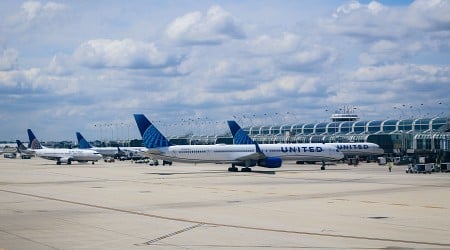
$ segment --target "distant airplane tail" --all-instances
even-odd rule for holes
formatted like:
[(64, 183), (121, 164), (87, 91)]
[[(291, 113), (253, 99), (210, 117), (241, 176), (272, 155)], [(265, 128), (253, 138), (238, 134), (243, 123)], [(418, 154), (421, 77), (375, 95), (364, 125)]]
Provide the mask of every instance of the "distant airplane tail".
[(80, 132), (76, 132), (76, 136), (78, 141), (78, 147), (81, 149), (87, 149), (92, 148), (92, 147), (88, 141), (82, 136)]
[(34, 134), (31, 130), (32, 129), (27, 129), (27, 131), (29, 139), (29, 147), (27, 148), (34, 149), (42, 149), (43, 147), (40, 142), (39, 142)]
[(171, 146), (172, 145), (167, 139), (143, 114), (134, 114), (135, 119), (141, 135), (145, 146), (148, 148), (155, 148)]
[(27, 149), (23, 143), (19, 140), (16, 140), (18, 151), (21, 152), (27, 150)]
[(236, 122), (232, 120), (233, 121), (228, 121), (228, 125), (230, 129), (234, 140), (234, 144), (255, 144), (255, 143), (248, 135)]

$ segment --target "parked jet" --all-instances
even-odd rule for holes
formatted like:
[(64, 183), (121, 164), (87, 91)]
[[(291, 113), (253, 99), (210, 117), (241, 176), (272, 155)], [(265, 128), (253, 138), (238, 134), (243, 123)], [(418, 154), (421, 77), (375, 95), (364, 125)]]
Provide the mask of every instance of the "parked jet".
[(345, 156), (372, 156), (383, 155), (384, 151), (379, 145), (374, 143), (365, 142), (363, 143), (327, 143), (325, 144), (336, 146), (344, 155)]
[(73, 149), (51, 148), (47, 148), (42, 146), (33, 133), (30, 128), (26, 131), (28, 132), (31, 148), (36, 154), (38, 156), (45, 159), (51, 160), (55, 160), (58, 166), (62, 163), (66, 163), (70, 165), (72, 161), (85, 162), (92, 161), (92, 164), (102, 158), (101, 154), (93, 150), (87, 149)]
[(119, 148), (117, 147), (92, 147), (90, 143), (82, 136), (80, 132), (76, 132), (76, 136), (78, 141), (78, 147), (81, 149), (90, 149), (96, 151), (102, 155), (103, 156), (114, 156), (118, 154), (119, 152)]
[(226, 145), (222, 144), (212, 145), (172, 145), (146, 117), (142, 114), (135, 114), (134, 117), (142, 137), (144, 144), (148, 149), (147, 154), (152, 157), (168, 161), (188, 162), (197, 163), (227, 163), (233, 165), (227, 170), (233, 172), (239, 171), (236, 166), (243, 166), (242, 171), (246, 172), (251, 171), (250, 167), (257, 166), (272, 168), (279, 168), (282, 164), (282, 159), (302, 159), (306, 161), (311, 160), (318, 160), (322, 161), (329, 160), (338, 160), (343, 158), (343, 154), (336, 149), (336, 147), (322, 144), (275, 144), (271, 145), (267, 144), (262, 147), (256, 143), (239, 145)]
[(146, 147), (120, 147), (120, 153), (133, 158), (134, 157), (140, 157), (144, 156), (147, 149)]
[(29, 149), (24, 145), (23, 144), (20, 140), (16, 140), (17, 145), (17, 149), (20, 154), (23, 155), (31, 156), (35, 156), (35, 152), (33, 150)]
[[(326, 145), (330, 145), (335, 147), (346, 156), (357, 156), (380, 155), (384, 153), (383, 149), (379, 147), (379, 145), (372, 143), (326, 143)], [(228, 124), (234, 139), (234, 144), (253, 144), (254, 142), (242, 128), (234, 121), (228, 121)], [(325, 171), (325, 167), (323, 164), (321, 169)], [(265, 145), (261, 144), (260, 146)]]
[[(343, 153), (338, 150), (335, 145), (330, 145), (322, 143), (286, 143), (282, 144), (259, 144), (259, 145), (263, 152), (269, 152), (270, 156), (274, 157), (278, 157), (284, 160), (307, 161), (313, 161), (311, 162), (321, 161), (322, 163), (321, 170), (325, 170), (325, 161), (336, 161), (344, 158)], [(234, 121), (228, 121), (228, 126), (233, 136), (234, 144), (237, 145), (253, 144), (255, 143), (245, 131)], [(312, 154), (308, 149), (312, 147), (320, 147), (329, 149), (323, 154), (320, 155), (316, 154)], [(298, 149), (300, 153), (292, 155), (293, 154), (286, 154), (291, 151), (296, 151), (294, 150)], [(281, 151), (277, 152), (278, 151), (271, 152), (271, 149), (275, 147), (281, 148)]]

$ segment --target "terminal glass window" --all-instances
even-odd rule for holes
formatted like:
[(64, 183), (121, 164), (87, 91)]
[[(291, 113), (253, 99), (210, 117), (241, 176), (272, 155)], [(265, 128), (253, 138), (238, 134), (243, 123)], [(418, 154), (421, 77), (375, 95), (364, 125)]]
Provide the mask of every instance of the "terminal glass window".
[(290, 130), (291, 127), (286, 125), (282, 125), (284, 126), (281, 126), (280, 130), (281, 134), (286, 135), (287, 132), (290, 132), (291, 128)]
[(253, 127), (253, 126), (249, 128), (249, 135), (255, 135), (259, 134), (259, 127)]
[(296, 134), (300, 134), (304, 131), (302, 131), (303, 124), (296, 124), (298, 125), (294, 125), (292, 128), (292, 133)]
[(442, 127), (444, 127), (445, 128), (447, 124), (447, 118), (437, 118), (432, 121), (432, 129), (434, 130), (438, 130)]
[(354, 124), (354, 131), (356, 134), (365, 133), (365, 128), (366, 122), (364, 121), (359, 121)]
[(369, 133), (375, 133), (381, 131), (381, 125), (382, 121), (370, 121), (368, 125), (368, 129)]
[(405, 120), (400, 120), (398, 123), (398, 130), (401, 131), (406, 132), (412, 130), (412, 126), (413, 120), (409, 119)]
[(348, 121), (349, 122), (344, 122), (340, 124), (340, 129), (341, 133), (345, 133), (344, 134), (352, 132), (352, 127), (354, 122)]
[(272, 131), (269, 133), (275, 135), (280, 133), (280, 126), (272, 126), (270, 130)]
[(327, 132), (330, 134), (334, 134), (339, 132), (339, 125), (342, 123), (338, 122), (331, 122), (333, 123), (329, 123), (328, 126)]
[(429, 129), (429, 123), (431, 119), (418, 119), (414, 121), (414, 130), (418, 132), (423, 131), (425, 131)]
[(392, 132), (396, 130), (396, 125), (398, 121), (399, 120), (387, 120), (383, 123), (382, 128), (382, 132), (387, 133), (388, 133)]
[(304, 124), (303, 130), (304, 134), (310, 134), (314, 133), (314, 130), (315, 124), (306, 124), (305, 126)]
[(270, 127), (266, 126), (262, 127), (261, 128), (261, 134), (266, 135), (270, 133)]
[(316, 124), (315, 129), (315, 133), (317, 134), (321, 134), (326, 132), (326, 125), (329, 123), (325, 123), (324, 121), (324, 123), (320, 123)]

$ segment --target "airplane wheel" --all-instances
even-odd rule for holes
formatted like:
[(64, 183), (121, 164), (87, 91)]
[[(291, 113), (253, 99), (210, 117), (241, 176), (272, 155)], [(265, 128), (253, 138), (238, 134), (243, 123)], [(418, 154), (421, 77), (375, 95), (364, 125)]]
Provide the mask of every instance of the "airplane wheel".
[(251, 168), (245, 167), (244, 169), (243, 167), (241, 171), (244, 172), (251, 172)]
[(325, 166), (321, 166), (321, 170), (325, 170)]
[(56, 163), (57, 165), (61, 165), (61, 162), (57, 161)]
[(239, 170), (235, 167), (229, 167), (228, 170), (230, 172), (236, 172)]

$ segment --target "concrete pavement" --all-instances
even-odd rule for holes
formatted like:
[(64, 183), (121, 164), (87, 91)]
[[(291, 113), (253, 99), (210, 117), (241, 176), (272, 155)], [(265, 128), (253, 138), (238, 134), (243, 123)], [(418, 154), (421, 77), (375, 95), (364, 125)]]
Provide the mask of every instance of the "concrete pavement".
[(151, 166), (126, 162), (63, 165), (57, 166), (54, 162), (36, 158), (29, 160), (0, 158), (0, 249), (142, 249), (150, 247), (154, 249), (218, 249), (240, 248), (249, 249), (272, 248), (450, 248), (450, 173), (420, 174), (406, 174), (403, 166), (394, 166), (392, 172), (388, 172), (387, 166), (379, 166), (374, 163), (363, 163), (356, 167), (340, 164), (328, 167), (326, 171), (320, 171), (320, 165), (297, 165), (285, 162), (280, 169), (255, 168), (253, 173), (231, 173), (227, 171), (228, 165), (175, 163), (171, 166)]

